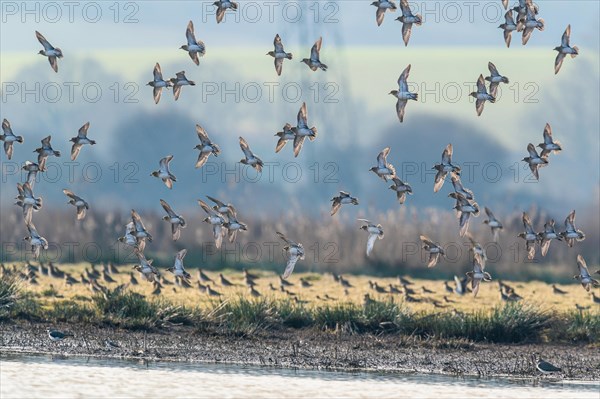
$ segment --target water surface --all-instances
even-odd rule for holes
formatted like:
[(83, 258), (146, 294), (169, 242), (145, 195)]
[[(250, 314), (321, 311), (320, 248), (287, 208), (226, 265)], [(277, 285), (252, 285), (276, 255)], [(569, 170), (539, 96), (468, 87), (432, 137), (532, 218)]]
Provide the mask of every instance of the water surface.
[(89, 358), (72, 358), (5, 354), (0, 357), (0, 398), (111, 398), (152, 397), (187, 398), (191, 397), (214, 398), (312, 398), (325, 397), (366, 398), (428, 397), (443, 398), (499, 398), (503, 397), (520, 398), (598, 398), (600, 383), (519, 381), (504, 379), (457, 378), (448, 376), (365, 372), (357, 373), (282, 369), (206, 364), (136, 361)]

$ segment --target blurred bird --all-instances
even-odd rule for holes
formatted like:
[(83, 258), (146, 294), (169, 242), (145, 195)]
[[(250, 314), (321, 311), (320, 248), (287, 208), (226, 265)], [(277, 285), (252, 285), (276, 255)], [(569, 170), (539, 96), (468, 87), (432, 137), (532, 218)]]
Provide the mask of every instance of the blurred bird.
[(248, 288), (249, 294), (253, 297), (260, 297), (261, 295), (253, 286), (249, 286)]
[(199, 139), (201, 143), (195, 146), (194, 148), (200, 151), (195, 167), (196, 168), (201, 168), (206, 163), (208, 159), (211, 154), (217, 157), (221, 152), (219, 146), (213, 143), (209, 137), (205, 129), (198, 124), (196, 124), (196, 131)]
[(227, 214), (228, 221), (222, 224), (224, 228), (227, 229), (228, 238), (230, 243), (234, 242), (237, 236), (238, 231), (247, 231), (247, 225), (237, 220), (237, 212), (233, 205), (229, 205), (228, 209)]
[(408, 100), (418, 101), (418, 94), (410, 92), (407, 81), (411, 67), (410, 63), (401, 74), (397, 81), (399, 89), (390, 91), (389, 95), (394, 95), (397, 99), (396, 110), (399, 120), (402, 124), (404, 118), (406, 103), (407, 105)]
[(53, 341), (61, 341), (66, 338), (69, 337), (74, 337), (73, 333), (58, 331), (60, 330), (46, 329), (49, 338)]
[(540, 157), (537, 152), (533, 144), (529, 143), (527, 147), (527, 151), (529, 152), (529, 156), (522, 159), (522, 161), (527, 162), (534, 177), (539, 181), (539, 168), (548, 164), (548, 160), (547, 157)]
[(24, 240), (29, 242), (33, 254), (35, 259), (38, 259), (40, 254), (40, 250), (43, 249), (45, 250), (48, 249), (48, 241), (38, 233), (33, 223), (27, 223), (26, 225), (29, 232), (29, 236), (25, 237)]
[(292, 53), (286, 53), (283, 46), (281, 38), (277, 33), (273, 41), (274, 46), (274, 51), (270, 51), (265, 55), (269, 55), (274, 57), (274, 63), (276, 72), (280, 77), (282, 72), (282, 67), (284, 59), (292, 60), (293, 56)]
[(403, 23), (402, 32), (402, 37), (406, 47), (410, 39), (413, 24), (420, 26), (422, 23), (422, 18), (421, 14), (413, 15), (409, 5), (408, 0), (401, 0), (400, 5), (402, 16), (395, 19)]
[(304, 58), (301, 62), (306, 64), (312, 71), (316, 71), (320, 69), (327, 72), (328, 66), (320, 61), (320, 52), (322, 44), (322, 37), (320, 37), (315, 43), (312, 48), (310, 58)]
[(492, 279), (491, 275), (488, 272), (484, 272), (485, 264), (480, 256), (475, 256), (473, 259), (473, 270), (466, 273), (467, 277), (468, 277), (472, 287), (473, 296), (476, 297), (478, 292), (481, 281), (491, 281)]
[(163, 208), (168, 215), (163, 216), (162, 220), (169, 222), (171, 226), (172, 236), (173, 241), (177, 241), (180, 237), (181, 229), (186, 227), (185, 219), (181, 216), (175, 213), (171, 207), (167, 202), (160, 198), (160, 203)]
[(14, 135), (13, 131), (12, 131), (10, 123), (7, 119), (3, 119), (2, 126), (3, 133), (0, 137), (0, 141), (4, 141), (4, 150), (7, 156), (8, 160), (11, 160), (13, 152), (13, 142), (23, 143), (24, 141), (23, 137)]
[(571, 28), (570, 23), (566, 29), (562, 36), (561, 45), (554, 48), (554, 50), (558, 52), (555, 62), (555, 74), (557, 74), (560, 70), (563, 62), (566, 56), (569, 55), (573, 58), (579, 55), (579, 50), (577, 46), (570, 46), (570, 40)]
[(216, 291), (211, 288), (210, 284), (207, 284), (205, 290), (206, 294), (210, 296), (217, 296), (219, 297), (223, 295), (220, 292)]
[(495, 241), (497, 243), (499, 230), (503, 230), (503, 225), (497, 220), (492, 212), (489, 208), (485, 207), (485, 211), (488, 217), (488, 220), (485, 220), (483, 223), (488, 225), (491, 229), (492, 234), (494, 243)]
[(236, 284), (231, 283), (228, 279), (225, 278), (222, 273), (219, 273), (220, 284), (225, 287), (235, 286)]
[(438, 170), (435, 177), (434, 188), (434, 192), (438, 192), (443, 185), (446, 177), (449, 172), (454, 176), (460, 176), (461, 168), (457, 166), (452, 164), (452, 159), (453, 149), (452, 144), (448, 144), (444, 150), (442, 155), (442, 159), (441, 164), (436, 164), (432, 169)]
[(464, 187), (460, 178), (460, 176), (452, 175), (451, 177), (451, 181), (453, 185), (453, 187), (456, 193), (458, 193), (468, 200), (474, 200), (474, 194), (471, 190)]
[(454, 278), (455, 285), (454, 289), (454, 293), (455, 293), (462, 296), (463, 295), (468, 292), (468, 286), (467, 288), (468, 282), (468, 277), (466, 277), (462, 278), (462, 279), (455, 275)]
[(510, 47), (512, 36), (513, 31), (517, 30), (517, 25), (513, 18), (513, 10), (508, 10), (505, 15), (505, 23), (500, 25), (501, 26), (497, 27), (503, 29), (503, 33), (505, 41), (507, 47)]
[(287, 262), (285, 270), (281, 278), (283, 280), (287, 279), (291, 275), (298, 260), (303, 260), (305, 255), (303, 245), (290, 240), (286, 238), (284, 234), (280, 232), (276, 232), (280, 239), (282, 239), (286, 244), (283, 249), (286, 251), (287, 258)]
[(76, 207), (77, 220), (83, 220), (86, 215), (86, 211), (89, 210), (89, 204), (82, 198), (76, 195), (71, 191), (67, 189), (63, 189), (63, 193), (70, 199), (68, 203)]
[(553, 293), (559, 295), (564, 295), (568, 293), (569, 292), (564, 291), (559, 288), (554, 284), (552, 284)]
[[(543, 19), (536, 19), (537, 9), (533, 5), (531, 0), (527, 0), (526, 15), (524, 22), (519, 21), (519, 24), (521, 24), (523, 32), (522, 40), (522, 44), (526, 45), (530, 38), (534, 29), (539, 29), (537, 30), (543, 31), (545, 27), (545, 23)], [(519, 31), (519, 25), (517, 29)]]
[(211, 278), (204, 273), (202, 269), (198, 269), (198, 273), (197, 271), (198, 276), (198, 280), (201, 282), (207, 283), (210, 282), (214, 282)]
[(63, 54), (61, 49), (57, 47), (53, 47), (39, 31), (35, 31), (37, 39), (43, 45), (44, 49), (39, 51), (38, 54), (48, 57), (48, 60), (52, 68), (56, 72), (58, 72), (58, 67), (57, 58), (63, 58)]
[(600, 286), (600, 283), (596, 280), (592, 278), (587, 267), (585, 259), (581, 255), (577, 255), (577, 265), (579, 270), (579, 274), (572, 277), (579, 280), (583, 287), (586, 291), (590, 292), (591, 288)]
[(154, 77), (153, 81), (147, 83), (147, 85), (153, 87), (153, 97), (156, 105), (158, 104), (161, 98), (163, 88), (168, 88), (173, 86), (171, 80), (164, 81), (162, 73), (161, 68), (159, 63), (156, 63), (153, 72)]
[(78, 131), (78, 135), (69, 140), (73, 143), (71, 151), (71, 160), (74, 161), (78, 156), (83, 145), (87, 144), (90, 145), (95, 145), (97, 141), (88, 139), (87, 135), (90, 124), (90, 122), (86, 122)]
[(392, 0), (377, 0), (370, 4), (377, 7), (376, 14), (376, 22), (379, 27), (382, 24), (385, 16), (385, 12), (388, 10), (391, 12), (395, 12), (397, 8), (396, 3)]
[(28, 171), (27, 172), (27, 181), (30, 185), (32, 189), (33, 188), (37, 178), (37, 174), (40, 170), (39, 165), (36, 163), (30, 161), (26, 161), (24, 165), (22, 166), (22, 170)]
[(456, 202), (454, 209), (456, 210), (459, 218), (459, 225), (460, 227), (459, 234), (462, 238), (468, 231), (469, 224), (471, 215), (475, 217), (479, 216), (480, 211), (477, 202), (466, 199), (461, 193), (457, 192), (449, 193), (449, 197), (454, 198)]
[(420, 235), (420, 239), (422, 243), (422, 249), (429, 253), (429, 257), (427, 265), (428, 269), (429, 268), (436, 266), (438, 262), (440, 257), (445, 255), (444, 251), (440, 245), (431, 241), (428, 237), (424, 235)]
[(216, 19), (217, 23), (221, 23), (227, 10), (230, 9), (234, 11), (238, 9), (238, 3), (235, 2), (230, 0), (218, 0), (213, 3), (217, 8), (216, 13)]
[(152, 237), (150, 233), (146, 229), (141, 218), (137, 212), (132, 209), (131, 214), (133, 225), (132, 235), (136, 237), (137, 243), (140, 251), (143, 251), (143, 246), (145, 246), (145, 240), (152, 242)]
[(135, 248), (134, 252), (138, 258), (139, 264), (134, 265), (134, 269), (138, 271), (143, 274), (147, 281), (152, 282), (156, 281), (156, 278), (161, 276), (156, 268), (152, 265), (153, 261), (152, 259), (149, 260), (145, 258), (144, 254), (139, 250)]
[(258, 172), (262, 172), (262, 168), (264, 165), (263, 161), (252, 152), (247, 142), (243, 137), (239, 137), (239, 141), (240, 147), (244, 154), (245, 158), (240, 160), (240, 163), (251, 166)]
[(171, 173), (170, 168), (170, 163), (174, 157), (172, 155), (168, 155), (159, 161), (159, 168), (157, 171), (153, 171), (150, 175), (158, 178), (162, 180), (165, 185), (170, 189), (172, 189), (173, 183), (177, 181), (176, 176)]
[(358, 205), (358, 199), (354, 197), (352, 197), (349, 193), (342, 191), (340, 191), (340, 195), (332, 198), (330, 201), (332, 202), (331, 215), (332, 216), (336, 214), (340, 208), (342, 204), (347, 204)]
[(277, 153), (286, 145), (288, 140), (293, 140), (296, 136), (291, 125), (292, 124), (286, 123), (282, 129), (282, 131), (276, 133), (275, 136), (279, 137), (278, 141), (277, 142), (275, 152)]
[(384, 238), (384, 232), (381, 225), (372, 223), (365, 219), (359, 219), (357, 220), (366, 223), (359, 228), (369, 233), (366, 252), (367, 256), (370, 256), (374, 246), (376, 240), (380, 238), (380, 240)]
[(387, 162), (387, 157), (390, 152), (390, 147), (386, 147), (378, 154), (377, 159), (377, 165), (369, 169), (382, 179), (387, 182), (388, 178), (392, 178), (395, 177), (396, 173), (394, 166), (390, 163)]
[(205, 45), (201, 40), (197, 40), (194, 33), (194, 26), (192, 21), (190, 20), (187, 26), (185, 36), (186, 34), (187, 44), (180, 47), (181, 50), (187, 51), (190, 57), (195, 64), (199, 66), (199, 56), (201, 57), (205, 55), (206, 50)]
[(43, 205), (43, 201), (41, 197), (35, 197), (32, 189), (29, 183), (27, 182), (23, 184), (17, 183), (17, 187), (18, 193), (15, 204), (22, 208), (23, 212), (24, 219), (26, 224), (30, 223), (32, 218), (32, 211), (39, 211)]
[(477, 91), (469, 94), (476, 99), (476, 111), (478, 116), (481, 116), (484, 108), (485, 102), (488, 101), (491, 103), (495, 103), (496, 99), (494, 95), (488, 93), (485, 85), (485, 81), (483, 76), (481, 73), (477, 82)]

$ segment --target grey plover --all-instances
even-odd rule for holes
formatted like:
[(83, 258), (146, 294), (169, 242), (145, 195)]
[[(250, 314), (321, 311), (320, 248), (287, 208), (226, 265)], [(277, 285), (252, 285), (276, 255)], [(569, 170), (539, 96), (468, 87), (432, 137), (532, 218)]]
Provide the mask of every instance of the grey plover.
[(322, 44), (322, 37), (319, 38), (315, 43), (311, 49), (311, 53), (310, 58), (304, 58), (301, 62), (306, 64), (312, 71), (316, 71), (320, 69), (327, 72), (328, 66), (320, 61), (320, 52)]
[(58, 72), (58, 65), (57, 58), (63, 58), (63, 54), (61, 49), (57, 47), (53, 47), (39, 31), (35, 31), (37, 39), (41, 43), (44, 48), (43, 50), (40, 50), (38, 54), (48, 57), (48, 60), (52, 68), (56, 72)]
[(90, 124), (90, 122), (86, 122), (78, 131), (78, 135), (69, 140), (73, 143), (71, 151), (71, 160), (74, 161), (78, 156), (83, 145), (95, 145), (97, 141), (92, 140), (87, 137), (88, 131)]
[(13, 131), (12, 131), (10, 123), (7, 119), (3, 119), (2, 123), (2, 127), (3, 133), (0, 137), (0, 141), (4, 141), (4, 150), (7, 156), (8, 160), (11, 160), (13, 152), (13, 142), (23, 143), (24, 141), (23, 137), (14, 135)]
[(70, 199), (68, 203), (76, 207), (77, 220), (81, 220), (85, 218), (87, 209), (89, 211), (89, 204), (82, 198), (76, 195), (71, 191), (67, 189), (63, 189), (63, 193)]
[(304, 249), (303, 245), (290, 240), (281, 232), (276, 232), (280, 239), (282, 239), (286, 244), (283, 249), (286, 251), (287, 261), (286, 267), (283, 274), (281, 277), (282, 281), (286, 279), (291, 275), (298, 260), (303, 260), (305, 256)]
[(171, 226), (172, 237), (173, 241), (177, 241), (180, 237), (181, 229), (186, 227), (186, 223), (184, 218), (180, 215), (174, 212), (170, 205), (164, 200), (160, 198), (160, 203), (163, 208), (168, 215), (163, 216), (162, 220), (169, 222)]
[(570, 41), (571, 27), (569, 23), (562, 37), (561, 44), (553, 49), (558, 52), (557, 56), (555, 60), (555, 74), (557, 74), (560, 70), (565, 57), (569, 54), (573, 59), (579, 54), (579, 50), (577, 46), (570, 46)]
[(397, 99), (396, 108), (396, 112), (400, 122), (402, 123), (404, 118), (406, 103), (407, 105), (408, 100), (418, 101), (418, 94), (410, 92), (408, 86), (407, 80), (409, 76), (411, 65), (409, 64), (401, 74), (398, 79), (397, 83), (398, 83), (399, 90), (393, 90), (388, 94), (395, 96)]
[(380, 240), (384, 238), (384, 232), (381, 224), (375, 224), (365, 219), (359, 219), (357, 220), (366, 223), (359, 228), (366, 231), (369, 234), (367, 242), (366, 253), (367, 256), (370, 256), (374, 246), (376, 240), (380, 238)]
[(421, 14), (414, 15), (411, 10), (409, 5), (408, 0), (401, 0), (400, 5), (402, 16), (395, 19), (403, 23), (402, 32), (402, 37), (406, 47), (407, 46), (411, 37), (412, 25), (415, 24), (419, 27), (421, 25), (423, 20)]
[(199, 65), (199, 58), (205, 55), (206, 50), (204, 42), (196, 39), (194, 31), (194, 26), (192, 21), (190, 20), (187, 26), (185, 34), (186, 35), (187, 43), (186, 45), (182, 45), (180, 48), (188, 53), (193, 62), (197, 65)]
[(274, 59), (274, 63), (276, 72), (279, 77), (282, 72), (282, 67), (284, 59), (292, 60), (293, 56), (292, 53), (287, 53), (284, 49), (281, 38), (277, 33), (273, 41), (274, 46), (274, 51), (270, 51), (265, 55), (271, 55)]
[(359, 203), (357, 198), (353, 197), (348, 193), (341, 190), (339, 196), (336, 196), (331, 199), (332, 205), (331, 212), (331, 216), (335, 215), (343, 204), (347, 204), (358, 205)]
[(168, 189), (172, 189), (173, 183), (177, 181), (177, 179), (175, 175), (171, 173), (170, 168), (170, 163), (173, 159), (173, 155), (169, 155), (159, 160), (159, 169), (151, 173), (151, 176), (161, 179)]

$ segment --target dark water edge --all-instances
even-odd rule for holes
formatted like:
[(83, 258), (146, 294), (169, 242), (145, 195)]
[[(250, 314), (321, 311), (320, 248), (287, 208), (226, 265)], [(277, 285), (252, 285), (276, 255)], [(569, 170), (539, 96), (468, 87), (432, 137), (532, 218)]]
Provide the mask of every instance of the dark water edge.
[[(457, 342), (438, 340), (411, 340), (394, 335), (348, 334), (295, 329), (261, 332), (246, 336), (199, 331), (189, 327), (179, 327), (149, 332), (76, 325), (52, 326), (76, 335), (61, 342), (50, 342), (45, 331), (48, 326), (34, 323), (2, 324), (0, 326), (0, 357), (5, 360), (20, 356), (44, 356), (78, 362), (100, 362), (123, 361), (127, 364), (151, 364), (163, 367), (193, 367), (197, 365), (239, 369), (260, 366), (262, 370), (326, 371), (352, 373), (372, 372), (399, 375), (442, 375), (455, 377), (506, 378), (524, 381), (577, 381), (600, 382), (600, 352), (597, 346), (541, 344), (509, 345)], [(546, 360), (562, 368), (562, 373), (541, 375), (535, 368), (530, 356), (536, 352)], [(104, 342), (108, 339), (118, 344), (119, 348), (109, 348)]]

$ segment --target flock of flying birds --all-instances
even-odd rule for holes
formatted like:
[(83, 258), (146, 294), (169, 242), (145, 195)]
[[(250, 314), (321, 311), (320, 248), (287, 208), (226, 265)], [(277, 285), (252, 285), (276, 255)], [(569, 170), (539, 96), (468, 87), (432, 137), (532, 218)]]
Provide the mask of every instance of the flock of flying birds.
[[(438, 193), (449, 175), (454, 189), (449, 195), (454, 201), (459, 223), (459, 236), (469, 236), (472, 242), (473, 270), (466, 273), (476, 296), (480, 282), (492, 280), (490, 274), (485, 271), (486, 256), (482, 246), (467, 234), (471, 217), (478, 217), (480, 210), (472, 191), (464, 187), (460, 179), (461, 169), (452, 163), (452, 144), (448, 144), (442, 155), (442, 161), (433, 168), (437, 170), (433, 190)], [(32, 221), (32, 212), (42, 209), (42, 200), (33, 193), (37, 173), (46, 171), (46, 161), (49, 156), (60, 157), (61, 153), (52, 148), (50, 135), (42, 140), (42, 146), (33, 151), (38, 153), (37, 163), (27, 161), (22, 168), (28, 172), (27, 182), (17, 184), (18, 193), (16, 205), (21, 207), (29, 234), (26, 238), (37, 260), (41, 249), (47, 249), (48, 241), (38, 233)], [(546, 255), (552, 240), (563, 240), (571, 247), (585, 238), (585, 234), (575, 227), (575, 210), (565, 219), (565, 231), (556, 233), (554, 219), (545, 223), (543, 232), (536, 232), (527, 214), (523, 213), (524, 232), (518, 235), (525, 240), (529, 259), (535, 257), (536, 245), (540, 244), (542, 257)], [(216, 246), (220, 248), (224, 236), (234, 243), (238, 232), (247, 230), (246, 224), (238, 221), (236, 207), (208, 196), (214, 206), (198, 199), (199, 205), (208, 216), (203, 221), (211, 226)], [(504, 31), (506, 45), (510, 46), (512, 31), (523, 32), (523, 45), (527, 43), (534, 29), (544, 30), (544, 20), (536, 18), (540, 9), (529, 0), (520, 0), (518, 5), (506, 12), (506, 23), (500, 26)], [(125, 235), (118, 240), (133, 247), (139, 261), (135, 268), (153, 283), (159, 275), (159, 271), (144, 255), (145, 244), (153, 240), (138, 213), (132, 209), (130, 222), (126, 224)], [(309, 127), (306, 103), (303, 103), (298, 113), (296, 126), (286, 123), (281, 132), (276, 133), (277, 140), (275, 152), (281, 151), (288, 141), (293, 141), (293, 155), (298, 158), (306, 138), (313, 142), (317, 137), (317, 127)], [(393, 165), (386, 160), (391, 150), (388, 146), (377, 155), (377, 165), (369, 169), (385, 182), (392, 181), (390, 189), (396, 192), (398, 203), (403, 204), (412, 190), (410, 185), (400, 180)], [(539, 180), (539, 168), (549, 165), (549, 154), (561, 152), (562, 148), (559, 142), (553, 140), (551, 126), (546, 124), (539, 154), (531, 143), (526, 147), (530, 155), (522, 160), (527, 162), (535, 178)], [(495, 65), (489, 61), (490, 77), (479, 76), (476, 92), (470, 94), (476, 98), (477, 116), (481, 115), (486, 101), (494, 103), (499, 83), (508, 83), (508, 78), (501, 75)], [(163, 88), (173, 87), (175, 101), (180, 97), (182, 86), (193, 86), (196, 82), (186, 79), (185, 71), (177, 72), (176, 77), (164, 81), (159, 62), (154, 67), (154, 80), (147, 84), (153, 87), (154, 102), (158, 105)], [(399, 120), (403, 122), (407, 102), (418, 98), (418, 94), (409, 92), (407, 80), (411, 69), (409, 64), (397, 80), (399, 89), (389, 92), (397, 98), (396, 110)], [(195, 167), (200, 169), (212, 155), (217, 157), (221, 151), (201, 125), (195, 125), (200, 143), (194, 148), (200, 152)], [(284, 243), (287, 262), (282, 278), (288, 278), (299, 260), (304, 259), (304, 246), (289, 239), (281, 232), (276, 233)], [(187, 43), (179, 48), (188, 53), (194, 63), (199, 66), (199, 58), (205, 55), (206, 45), (195, 37), (193, 22), (189, 21), (186, 31)], [(422, 16), (412, 14), (407, 0), (403, 0), (399, 3), (403, 15), (396, 19), (403, 23), (403, 41), (408, 45), (413, 24), (422, 25)], [(167, 214), (162, 218), (172, 226), (172, 241), (177, 241), (187, 222), (162, 198), (159, 202)], [(151, 173), (171, 190), (177, 179), (169, 168), (174, 156), (170, 155), (160, 159), (159, 169)], [(38, 53), (47, 57), (53, 70), (58, 73), (58, 59), (64, 57), (61, 49), (51, 45), (37, 30), (36, 37), (44, 48)], [(376, 240), (385, 237), (382, 226), (364, 219), (358, 219), (364, 224), (360, 227), (368, 233), (366, 256), (372, 253)], [(280, 35), (275, 35), (274, 50), (267, 53), (274, 61), (276, 73), (281, 76), (284, 59), (292, 60), (293, 55), (285, 52)], [(243, 137), (239, 137), (239, 144), (244, 156), (240, 162), (261, 172), (264, 164)], [(554, 65), (557, 74), (566, 55), (577, 56), (578, 48), (569, 44), (570, 24), (563, 35), (561, 45), (554, 49), (559, 52)], [(75, 161), (84, 145), (95, 145), (95, 141), (88, 138), (89, 121), (80, 128), (76, 137), (72, 138), (71, 159)], [(428, 267), (434, 267), (444, 255), (443, 246), (422, 235), (423, 250), (429, 253)], [(14, 142), (23, 143), (23, 137), (15, 135), (8, 120), (4, 119), (2, 124), (4, 147), (8, 159), (12, 158)], [(327, 71), (327, 66), (319, 60), (323, 38), (319, 38), (311, 49), (310, 57), (302, 60), (312, 71)], [(587, 291), (600, 284), (590, 276), (583, 257), (577, 256), (579, 273), (576, 277)], [(84, 220), (89, 203), (66, 188), (64, 193), (76, 210), (77, 220)], [(359, 201), (349, 193), (342, 191), (332, 199), (331, 216), (335, 215), (343, 205), (358, 205)], [(376, 24), (381, 25), (386, 11), (394, 12), (397, 8), (393, 0), (379, 0), (371, 4), (377, 7)], [(176, 254), (174, 265), (169, 270), (183, 280), (191, 277), (182, 264), (187, 251), (183, 249)], [(227, 10), (235, 11), (238, 7), (236, 2), (221, 0), (214, 3), (217, 8), (217, 23), (221, 22)], [(503, 226), (486, 206), (487, 221), (483, 222), (490, 227), (495, 241)], [(508, 8), (508, 0), (502, 0), (504, 7)], [(514, 24), (513, 11), (518, 15)]]

